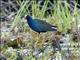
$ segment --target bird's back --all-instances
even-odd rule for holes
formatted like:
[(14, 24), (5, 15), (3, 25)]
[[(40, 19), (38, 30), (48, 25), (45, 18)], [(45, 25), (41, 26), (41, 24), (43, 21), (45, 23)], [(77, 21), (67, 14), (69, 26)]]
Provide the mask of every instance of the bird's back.
[(33, 24), (33, 28), (37, 30), (36, 31), (44, 32), (49, 31), (56, 31), (56, 26), (54, 26), (50, 24), (49, 24), (46, 22), (42, 20), (36, 19), (33, 20), (35, 21), (31, 24)]

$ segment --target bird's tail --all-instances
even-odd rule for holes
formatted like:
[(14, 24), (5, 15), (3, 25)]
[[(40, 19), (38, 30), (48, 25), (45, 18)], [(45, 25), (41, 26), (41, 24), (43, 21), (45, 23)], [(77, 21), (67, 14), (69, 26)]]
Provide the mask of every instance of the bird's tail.
[(57, 31), (57, 26), (52, 26), (54, 27), (51, 27), (53, 31)]

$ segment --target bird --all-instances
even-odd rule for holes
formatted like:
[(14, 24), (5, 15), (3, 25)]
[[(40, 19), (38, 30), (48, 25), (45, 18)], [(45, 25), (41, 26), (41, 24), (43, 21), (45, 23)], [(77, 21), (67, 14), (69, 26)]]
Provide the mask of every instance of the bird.
[(52, 25), (48, 23), (45, 21), (38, 19), (33, 19), (32, 16), (28, 15), (26, 17), (25, 15), (25, 20), (27, 20), (27, 22), (30, 28), (35, 31), (39, 33), (40, 34), (42, 32), (53, 31), (57, 31), (57, 26)]

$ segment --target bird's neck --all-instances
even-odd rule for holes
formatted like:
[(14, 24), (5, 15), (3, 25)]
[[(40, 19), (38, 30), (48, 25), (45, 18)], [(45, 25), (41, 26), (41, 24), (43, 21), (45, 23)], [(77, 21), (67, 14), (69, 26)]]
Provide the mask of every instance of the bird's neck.
[(29, 25), (33, 23), (34, 22), (32, 18), (31, 17), (27, 19), (29, 20), (27, 20)]

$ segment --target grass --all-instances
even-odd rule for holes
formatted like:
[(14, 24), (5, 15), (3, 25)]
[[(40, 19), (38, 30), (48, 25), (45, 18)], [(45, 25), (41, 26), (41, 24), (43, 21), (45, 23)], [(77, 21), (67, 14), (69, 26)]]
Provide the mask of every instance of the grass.
[[(45, 19), (49, 21), (51, 22), (49, 23), (54, 22), (52, 23), (58, 26), (58, 30), (60, 31), (64, 31), (65, 32), (69, 29), (71, 28), (71, 24), (70, 24), (72, 21), (72, 19), (76, 13), (76, 15), (79, 15), (77, 10), (76, 12), (77, 9), (75, 4), (75, 7), (73, 11), (73, 12), (72, 16), (69, 9), (70, 8), (69, 4), (65, 1), (64, 2), (64, 6), (63, 6), (61, 1), (54, 2), (53, 6), (52, 4), (53, 7), (51, 13), (52, 17), (51, 15), (49, 20), (47, 15), (47, 17), (45, 17), (45, 12), (47, 9), (48, 2), (49, 3), (51, 2), (47, 0), (46, 2), (45, 0), (43, 7), (42, 5), (42, 9), (39, 8), (39, 4), (36, 3), (36, 1), (31, 1), (29, 4), (28, 1), (24, 1), (21, 3), (19, 11), (17, 13), (17, 15), (16, 15), (11, 27), (13, 28), (14, 27), (18, 25), (18, 24), (21, 25), (21, 22), (24, 20), (22, 18), (26, 15), (30, 15), (31, 12), (33, 17), (34, 18), (38, 18), (44, 20)], [(32, 10), (31, 8), (32, 12), (29, 10), (28, 9), (28, 8), (31, 3)]]
[[(31, 30), (30, 29), (27, 25), (26, 27), (26, 25), (23, 21), (24, 19), (22, 18), (26, 15), (30, 15), (31, 12), (31, 16), (34, 18), (36, 18), (47, 21), (48, 22), (53, 25), (57, 25), (58, 27), (58, 31), (62, 32), (60, 33), (64, 33), (66, 34), (69, 28), (70, 30), (73, 26), (74, 27), (74, 22), (76, 27), (75, 27), (78, 31), (78, 27), (77, 27), (80, 23), (80, 19), (79, 21), (80, 17), (80, 12), (78, 8), (76, 6), (77, 5), (75, 1), (74, 4), (75, 2), (75, 6), (73, 12), (72, 14), (70, 10), (70, 5), (65, 1), (63, 1), (63, 5), (61, 1), (54, 1), (54, 4), (52, 4), (52, 9), (51, 14), (50, 14), (46, 16), (45, 15), (47, 9), (48, 9), (47, 5), (49, 5), (47, 4), (51, 2), (48, 0), (45, 1), (44, 4), (40, 10), (40, 5), (35, 2), (37, 1), (30, 1), (30, 2), (29, 4), (27, 0), (22, 2), (19, 0), (17, 0), (17, 2), (20, 7), (19, 11), (15, 13), (17, 14), (16, 15), (13, 22), (12, 21), (11, 29), (15, 29), (17, 28), (15, 27), (20, 28), (24, 31), (23, 32), (27, 33), (28, 31), (32, 36), (32, 40), (28, 40), (25, 42), (23, 43), (25, 43), (25, 47), (31, 49), (32, 49), (29, 55), (24, 57), (24, 60), (28, 59), (26, 60), (32, 60), (30, 59), (35, 60), (36, 60), (36, 57), (32, 55), (34, 54), (32, 52), (34, 51), (33, 46), (38, 49), (43, 49), (44, 44), (46, 39), (47, 39), (49, 40), (48, 45), (52, 46), (51, 45), (51, 41), (52, 42), (51, 38), (51, 34), (47, 33), (43, 34), (42, 33), (40, 37), (36, 35), (38, 34), (36, 33)], [(51, 51), (47, 51), (46, 55), (44, 52), (41, 59), (39, 56), (38, 59), (39, 60), (43, 59), (42, 60), (46, 59), (46, 60), (53, 56)], [(10, 55), (10, 59), (8, 56), (8, 60), (10, 60), (16, 58), (16, 52), (12, 52), (15, 54)], [(5, 52), (6, 57), (7, 56), (9, 52)], [(54, 54), (55, 57), (55, 55), (59, 56), (61, 54), (56, 53), (58, 54)], [(31, 4), (32, 9), (31, 7), (31, 10), (28, 9)], [(44, 36), (44, 38), (43, 40), (41, 36)], [(70, 43), (73, 43), (71, 39)], [(17, 35), (20, 33), (19, 31)], [(21, 48), (22, 50), (25, 48)], [(74, 17), (74, 21), (73, 19)], [(73, 25), (71, 25), (72, 23)], [(21, 50), (20, 51), (21, 53)]]

